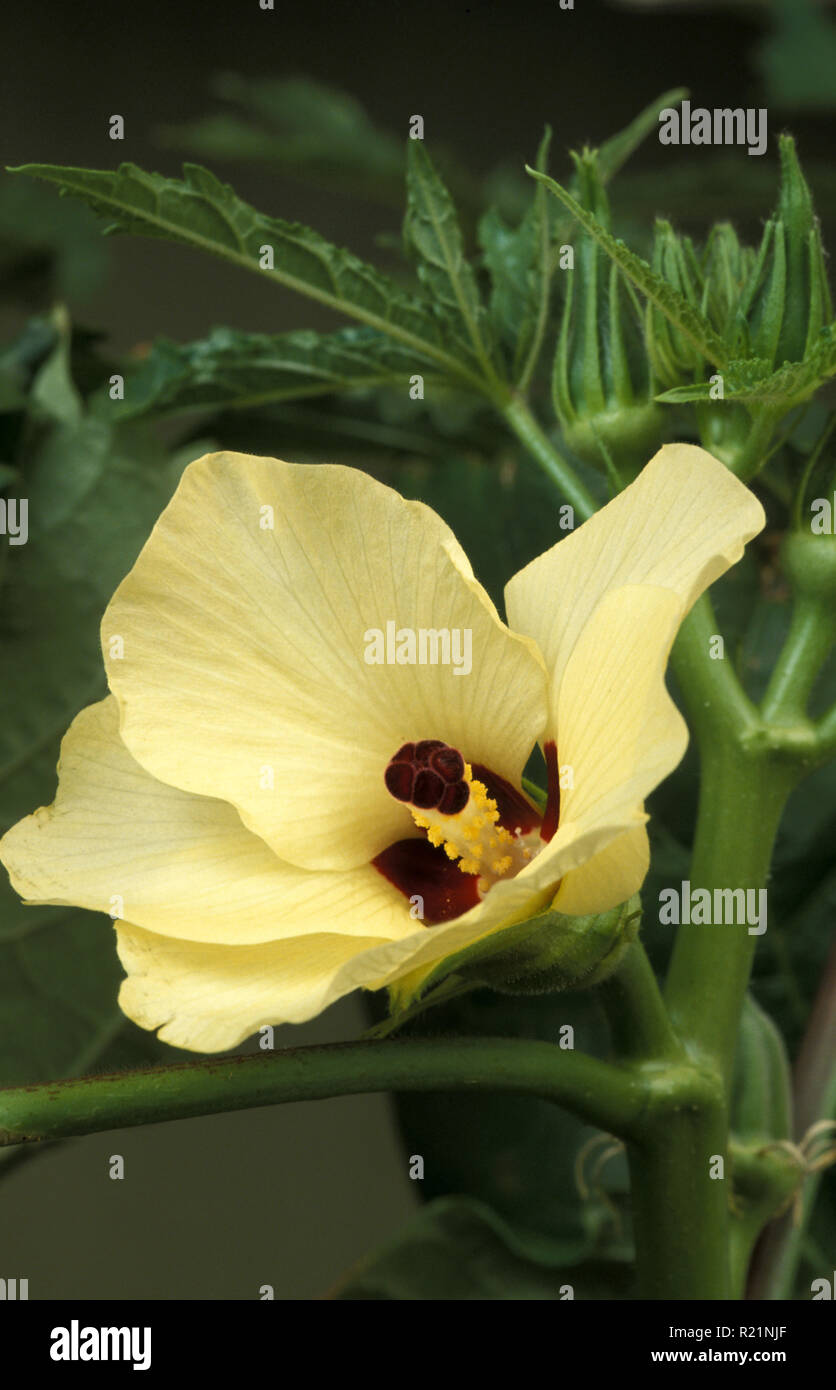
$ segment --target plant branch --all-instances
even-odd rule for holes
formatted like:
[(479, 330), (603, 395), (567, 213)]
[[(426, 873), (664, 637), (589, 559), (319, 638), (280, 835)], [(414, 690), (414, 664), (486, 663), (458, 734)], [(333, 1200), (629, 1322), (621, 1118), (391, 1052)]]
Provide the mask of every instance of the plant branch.
[(289, 1049), (270, 1055), (227, 1057), (110, 1076), (88, 1077), (0, 1091), (0, 1146), (56, 1139), (145, 1124), (275, 1104), (382, 1091), (494, 1091), (533, 1095), (565, 1107), (587, 1122), (622, 1137), (632, 1131), (644, 1104), (647, 1089), (639, 1073), (537, 1040), (453, 1038), (358, 1042)]
[(682, 624), (672, 651), (672, 663), (681, 691), (684, 704), (699, 741), (715, 739), (718, 733), (733, 738), (753, 733), (760, 727), (760, 716), (743, 689), (731, 662), (723, 658), (715, 660), (710, 657), (710, 640), (720, 635), (710, 595), (705, 592), (697, 601)]
[(509, 426), (555, 485), (560, 493), (573, 507), (582, 519), (587, 520), (601, 505), (579, 477), (571, 466), (553, 446), (538, 422), (524, 401), (517, 395), (494, 401)]

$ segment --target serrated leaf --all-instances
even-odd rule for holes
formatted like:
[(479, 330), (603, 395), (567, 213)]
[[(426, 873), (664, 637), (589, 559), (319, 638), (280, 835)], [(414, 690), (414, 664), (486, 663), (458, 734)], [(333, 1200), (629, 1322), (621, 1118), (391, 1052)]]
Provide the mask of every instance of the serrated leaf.
[(181, 345), (160, 338), (147, 355), (133, 370), (125, 370), (125, 400), (113, 404), (105, 391), (95, 404), (98, 412), (115, 419), (205, 407), (242, 409), (293, 400), (396, 384), (406, 393), (412, 374), (420, 373), (426, 381), (439, 376), (437, 365), (372, 329), (348, 328), (329, 335), (305, 330), (276, 335), (242, 333), (223, 327), (214, 329), (207, 339)]
[[(161, 238), (214, 254), (380, 331), (400, 343), (442, 365), (450, 375), (481, 385), (480, 369), (464, 343), (459, 344), (463, 361), (449, 352), (450, 324), (437, 305), (402, 291), (393, 281), (349, 252), (334, 246), (310, 228), (261, 214), (237, 196), (232, 188), (198, 165), (186, 164), (182, 181), (146, 172), (127, 162), (114, 171), (89, 170), (30, 163), (10, 171), (52, 181), (63, 193), (82, 199), (100, 216), (110, 219), (107, 231)], [(274, 268), (262, 268), (263, 247), (272, 247)]]
[(650, 267), (650, 265), (609, 232), (594, 215), (582, 206), (570, 193), (554, 180), (526, 165), (528, 174), (541, 182), (565, 205), (581, 225), (597, 242), (628, 279), (652, 303), (690, 340), (703, 356), (721, 368), (727, 362), (727, 347), (702, 314)]
[(404, 223), (404, 241), (407, 251), (415, 261), (419, 278), (433, 300), (443, 308), (454, 331), (458, 353), (473, 353), (481, 362), (486, 363), (488, 348), (485, 339), (487, 320), (472, 268), (465, 257), (462, 233), (453, 201), (420, 140), (409, 140), (407, 171), (408, 200)]

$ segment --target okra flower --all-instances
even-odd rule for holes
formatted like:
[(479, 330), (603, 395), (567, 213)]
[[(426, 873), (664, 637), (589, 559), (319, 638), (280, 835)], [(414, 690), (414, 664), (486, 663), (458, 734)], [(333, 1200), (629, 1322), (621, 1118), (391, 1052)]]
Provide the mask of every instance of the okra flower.
[[(80, 713), (63, 741), (56, 801), (13, 826), (0, 845), (15, 888), (28, 902), (71, 904), (112, 914), (125, 972), (119, 1003), (129, 1017), (180, 1047), (212, 1052), (233, 1046), (264, 1024), (304, 1021), (356, 987), (376, 989), (427, 970), (443, 958), (552, 904), (568, 915), (604, 912), (637, 892), (649, 867), (644, 799), (681, 759), (688, 735), (663, 681), (676, 629), (700, 592), (737, 560), (765, 520), (759, 502), (722, 465), (696, 446), (664, 447), (628, 488), (598, 514), (515, 575), (506, 588), (506, 627), (449, 528), (431, 509), (343, 466), (303, 466), (227, 452), (192, 463), (102, 620), (102, 640), (111, 695)], [(548, 768), (548, 802), (542, 814), (521, 789), (523, 768), (539, 740)]]

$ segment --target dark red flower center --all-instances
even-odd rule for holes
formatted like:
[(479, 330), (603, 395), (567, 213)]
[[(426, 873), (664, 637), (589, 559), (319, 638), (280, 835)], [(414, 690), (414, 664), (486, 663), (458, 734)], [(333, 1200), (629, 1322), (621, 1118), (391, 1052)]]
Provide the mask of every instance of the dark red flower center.
[(402, 744), (387, 765), (383, 776), (390, 795), (412, 808), (417, 827), (425, 829), (427, 837), (404, 838), (389, 846), (372, 861), (377, 870), (415, 905), (421, 902), (414, 914), (428, 926), (457, 917), (479, 902), (490, 883), (503, 875), (516, 872), (536, 850), (521, 843), (541, 826), (541, 817), (525, 796), (506, 780), (479, 762), (468, 766), (459, 750), (436, 738)]

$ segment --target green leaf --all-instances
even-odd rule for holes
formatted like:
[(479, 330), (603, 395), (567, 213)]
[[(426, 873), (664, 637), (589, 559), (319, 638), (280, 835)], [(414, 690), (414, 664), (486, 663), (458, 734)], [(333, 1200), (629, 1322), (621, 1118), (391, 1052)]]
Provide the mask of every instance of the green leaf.
[(72, 379), (70, 362), (71, 348), (71, 333), (69, 317), (63, 306), (58, 306), (51, 315), (57, 336), (56, 345), (34, 380), (31, 393), (32, 401), (43, 413), (61, 423), (74, 427), (80, 423), (83, 412), (82, 400)]
[(719, 366), (723, 366), (727, 359), (727, 348), (705, 317), (669, 284), (644, 260), (626, 247), (623, 241), (617, 239), (561, 185), (547, 176), (527, 166), (527, 173), (541, 182), (565, 205), (581, 225), (598, 243), (629, 280), (689, 339), (705, 358)]
[[(449, 353), (450, 326), (446, 316), (426, 300), (405, 293), (394, 282), (349, 252), (334, 246), (310, 228), (260, 214), (211, 173), (197, 165), (185, 164), (183, 180), (165, 178), (128, 163), (111, 172), (32, 164), (11, 170), (55, 183), (63, 193), (82, 198), (98, 215), (110, 219), (106, 233), (127, 233), (165, 239), (213, 254), (370, 326), (443, 366), (452, 375), (481, 387), (480, 371), (472, 357), (461, 361)], [(263, 247), (272, 247), (274, 269), (262, 268)]]
[(443, 308), (455, 333), (458, 354), (472, 353), (487, 367), (488, 349), (486, 343), (487, 316), (478, 290), (474, 273), (465, 256), (462, 234), (453, 200), (435, 169), (422, 141), (410, 140), (408, 145), (407, 178), (408, 201), (404, 224), (404, 245), (416, 263), (419, 278), (432, 300)]
[[(479, 240), (491, 278), (490, 312), (497, 337), (504, 341), (510, 352), (512, 375), (520, 390), (525, 390), (530, 382), (548, 320), (551, 280), (553, 269), (549, 207), (545, 189), (538, 184), (530, 205), (518, 228), (509, 228), (496, 209), (490, 209), (479, 222)], [(547, 127), (537, 157), (537, 169), (545, 169), (552, 132)]]
[(182, 346), (160, 338), (136, 369), (125, 371), (125, 399), (113, 404), (104, 390), (96, 403), (97, 412), (120, 419), (152, 412), (159, 413), (207, 407), (244, 409), (279, 402), (397, 384), (406, 396), (411, 375), (418, 372), (426, 380), (439, 376), (437, 366), (374, 330), (351, 327), (329, 335), (304, 330), (277, 335), (240, 333), (228, 328), (215, 328), (208, 338)]
[(607, 1298), (625, 1296), (631, 1284), (631, 1269), (625, 1261), (581, 1261), (579, 1242), (524, 1239), (484, 1203), (453, 1195), (432, 1202), (410, 1222), (407, 1228), (378, 1252), (360, 1261), (339, 1283), (330, 1297), (343, 1300), (566, 1300), (573, 1298)]

